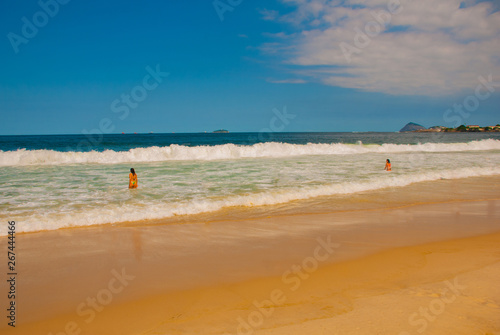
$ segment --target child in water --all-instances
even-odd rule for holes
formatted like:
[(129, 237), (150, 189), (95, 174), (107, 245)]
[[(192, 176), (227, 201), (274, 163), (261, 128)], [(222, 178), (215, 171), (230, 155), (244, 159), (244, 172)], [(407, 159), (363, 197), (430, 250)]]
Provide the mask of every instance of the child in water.
[(384, 170), (389, 171), (387, 172), (391, 171), (391, 163), (389, 159), (386, 159), (386, 162)]
[(129, 180), (129, 187), (130, 189), (139, 187), (138, 186), (138, 182), (137, 175), (135, 172), (134, 168), (132, 168), (130, 169)]

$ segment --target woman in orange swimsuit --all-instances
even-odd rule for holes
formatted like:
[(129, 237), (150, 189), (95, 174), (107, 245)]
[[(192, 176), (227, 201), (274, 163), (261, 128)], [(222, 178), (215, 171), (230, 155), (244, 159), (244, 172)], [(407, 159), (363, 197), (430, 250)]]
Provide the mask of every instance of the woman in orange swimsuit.
[(135, 172), (134, 168), (132, 168), (130, 169), (129, 180), (129, 187), (130, 189), (139, 187), (138, 186), (138, 180), (137, 175)]
[(387, 159), (386, 162), (384, 170), (389, 171), (391, 171), (391, 163), (389, 159)]

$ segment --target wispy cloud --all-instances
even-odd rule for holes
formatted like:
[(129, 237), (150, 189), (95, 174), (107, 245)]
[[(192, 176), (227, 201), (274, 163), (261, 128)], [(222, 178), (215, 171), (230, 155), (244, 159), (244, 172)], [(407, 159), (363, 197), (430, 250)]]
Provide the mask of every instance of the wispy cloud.
[(271, 78), (267, 79), (267, 82), (271, 83), (280, 84), (302, 84), (307, 83), (305, 80), (301, 79), (284, 79), (282, 80), (270, 79)]
[(261, 9), (259, 11), (262, 16), (262, 19), (272, 21), (276, 20), (279, 16), (279, 12), (275, 10)]
[(358, 0), (281, 0), (294, 8), (285, 15), (276, 14), (275, 19), (290, 23), (294, 33), (287, 39), (276, 39), (275, 43), (268, 43), (261, 48), (265, 52), (279, 56), (283, 63), (298, 66), (309, 80), (317, 80), (324, 84), (392, 94), (413, 95), (436, 95), (451, 94), (473, 87), (480, 75), (493, 74), (495, 81), (500, 75), (500, 14), (490, 1), (432, 0), (400, 0), (401, 6), (391, 13), (390, 5), (399, 1), (381, 0), (362, 1)]

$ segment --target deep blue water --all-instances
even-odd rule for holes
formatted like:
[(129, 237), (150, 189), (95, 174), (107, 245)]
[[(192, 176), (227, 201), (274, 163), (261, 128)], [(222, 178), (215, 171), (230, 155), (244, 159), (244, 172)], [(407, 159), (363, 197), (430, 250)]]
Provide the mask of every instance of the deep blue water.
[(294, 144), (321, 143), (340, 143), (353, 144), (360, 141), (364, 144), (382, 144), (386, 143), (401, 144), (436, 143), (458, 143), (491, 138), (500, 140), (500, 133), (384, 133), (378, 132), (356, 133), (335, 133), (228, 133), (224, 134), (210, 133), (187, 133), (147, 134), (108, 134), (90, 137), (83, 135), (36, 135), (0, 136), (0, 151), (14, 151), (20, 149), (35, 150), (44, 149), (67, 152), (72, 151), (80, 151), (78, 152), (111, 150), (118, 151), (127, 151), (134, 148), (143, 148), (155, 146), (163, 147), (173, 144), (188, 146), (197, 146), (206, 145), (211, 146), (231, 143), (238, 145), (250, 145), (263, 142), (278, 142)]

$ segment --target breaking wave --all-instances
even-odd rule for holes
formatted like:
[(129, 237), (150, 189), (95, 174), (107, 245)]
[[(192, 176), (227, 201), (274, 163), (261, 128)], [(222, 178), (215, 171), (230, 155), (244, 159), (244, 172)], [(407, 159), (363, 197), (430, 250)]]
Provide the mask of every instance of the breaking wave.
[(251, 158), (304, 156), (309, 155), (350, 155), (372, 153), (437, 152), (455, 152), (500, 150), (500, 140), (488, 139), (477, 141), (473, 141), (466, 143), (437, 143), (411, 144), (370, 144), (366, 145), (361, 143), (353, 144), (334, 143), (330, 144), (315, 144), (311, 143), (303, 145), (272, 142), (255, 144), (250, 146), (228, 144), (212, 146), (197, 146), (193, 147), (177, 145), (162, 147), (137, 148), (126, 151), (119, 151), (107, 150), (100, 152), (96, 151), (84, 152), (65, 152), (50, 150), (32, 150), (20, 149), (16, 151), (0, 151), (0, 166), (50, 165), (69, 164), (83, 164), (87, 163), (100, 164), (110, 164), (136, 162), (154, 162), (191, 160), (200, 161)]
[[(76, 213), (35, 214), (25, 219), (25, 224), (19, 227), (22, 232), (49, 230), (67, 227), (86, 226), (102, 224), (165, 218), (177, 215), (186, 215), (213, 212), (229, 207), (240, 206), (250, 207), (285, 203), (296, 200), (308, 199), (320, 196), (328, 196), (342, 194), (350, 194), (392, 187), (401, 187), (420, 182), (444, 179), (457, 179), (471, 177), (498, 175), (500, 171), (495, 168), (461, 168), (454, 170), (447, 170), (419, 173), (412, 175), (385, 175), (386, 177), (361, 182), (346, 182), (288, 189), (279, 189), (244, 195), (233, 195), (217, 199), (186, 200), (175, 203), (154, 202), (147, 205), (125, 206), (120, 205), (101, 207)], [(7, 233), (6, 229), (0, 228), (0, 236)]]

